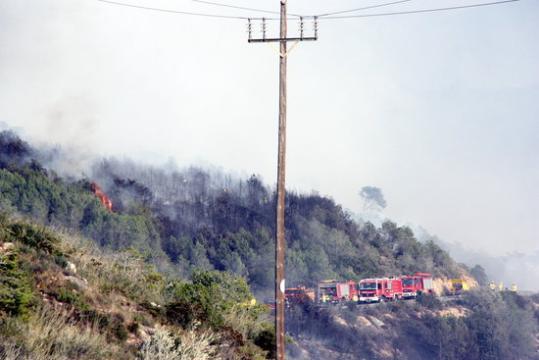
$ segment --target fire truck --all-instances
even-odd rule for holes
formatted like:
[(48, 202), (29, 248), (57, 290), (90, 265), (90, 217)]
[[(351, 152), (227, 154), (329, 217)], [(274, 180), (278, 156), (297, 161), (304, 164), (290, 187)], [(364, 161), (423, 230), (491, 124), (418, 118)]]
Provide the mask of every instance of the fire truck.
[[(451, 279), (450, 282), (450, 286), (451, 284), (449, 291), (451, 295), (459, 295), (466, 291), (468, 291), (470, 288), (469, 284), (463, 279)], [(503, 284), (502, 287), (503, 289)]]
[(414, 298), (420, 293), (433, 293), (433, 284), (432, 275), (428, 273), (416, 273), (413, 275), (409, 275), (401, 276), (403, 297), (405, 299), (409, 299)]
[(403, 297), (402, 281), (398, 278), (374, 278), (372, 279), (364, 279), (359, 282), (357, 288), (359, 292), (359, 303), (365, 303), (378, 302), (392, 300), (397, 300)]
[(306, 287), (301, 286), (294, 288), (287, 288), (285, 291), (285, 297), (286, 305), (289, 306), (304, 304), (315, 301), (315, 293), (313, 289), (306, 288)]
[(332, 280), (327, 280), (319, 283), (317, 289), (317, 298), (318, 302), (323, 303), (336, 303), (350, 301), (358, 301), (358, 292), (355, 281), (339, 282)]

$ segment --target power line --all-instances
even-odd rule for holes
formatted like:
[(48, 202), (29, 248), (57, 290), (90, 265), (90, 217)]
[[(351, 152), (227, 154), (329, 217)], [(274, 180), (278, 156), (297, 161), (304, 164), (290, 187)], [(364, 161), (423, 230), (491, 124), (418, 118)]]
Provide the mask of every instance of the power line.
[(406, 11), (394, 12), (371, 14), (348, 15), (340, 16), (332, 16), (322, 17), (321, 20), (340, 19), (362, 18), (373, 17), (391, 16), (396, 15), (401, 15), (423, 13), (436, 12), (463, 9), (479, 7), (496, 5), (513, 2), (519, 1), (521, 0), (502, 0), (504, 1), (499, 1), (467, 5), (450, 7), (429, 9), (423, 9)]
[[(319, 15), (303, 16), (295, 14), (290, 14), (296, 17), (305, 18), (311, 18), (327, 20), (332, 20), (358, 18), (378, 17), (424, 13), (447, 11), (495, 5), (519, 1), (521, 0), (504, 0), (491, 2), (450, 7), (393, 12), (336, 16), (335, 15), (365, 10), (387, 6), (413, 1), (414, 0), (400, 0), (392, 2), (352, 9), (325, 13)], [(200, 17), (238, 20), (261, 20), (274, 21), (281, 20), (277, 17), (253, 17), (234, 15), (228, 15), (177, 10), (144, 6), (110, 0), (95, 0), (107, 4), (151, 11)], [(193, 1), (206, 4), (244, 10), (268, 13), (279, 13), (274, 11), (244, 7), (221, 3), (217, 3), (204, 0), (193, 0)]]
[(365, 10), (382, 7), (402, 3), (413, 1), (414, 0), (401, 0), (397, 1), (392, 2), (375, 5), (358, 8), (346, 10), (331, 12), (318, 15), (317, 15), (319, 18), (329, 16), (347, 13), (360, 11)]
[[(249, 11), (258, 12), (262, 13), (275, 14), (279, 15), (281, 13), (278, 11), (266, 10), (262, 9), (246, 7), (238, 6), (230, 4), (225, 3), (221, 3), (203, 0), (191, 0), (198, 3), (199, 3), (216, 6)], [(301, 17), (301, 15), (293, 14), (288, 14), (297, 17)]]
[[(95, 0), (104, 3), (120, 6), (139, 9), (159, 12), (176, 14), (193, 16), (211, 18), (231, 19), (238, 20), (246, 20), (250, 19), (249, 17), (241, 16), (224, 15), (218, 14), (214, 14), (198, 12), (193, 12), (177, 10), (160, 8), (150, 7), (132, 4), (120, 2), (109, 0)], [(266, 20), (280, 20), (276, 18), (266, 18)], [(260, 17), (256, 19), (261, 19)]]

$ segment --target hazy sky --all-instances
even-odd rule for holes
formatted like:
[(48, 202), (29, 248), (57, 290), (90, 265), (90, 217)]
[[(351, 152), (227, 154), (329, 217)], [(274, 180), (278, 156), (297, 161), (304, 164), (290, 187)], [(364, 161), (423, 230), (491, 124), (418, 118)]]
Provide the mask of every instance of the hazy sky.
[[(320, 22), (320, 41), (300, 44), (289, 57), (289, 123), (288, 184), (291, 189), (328, 195), (352, 211), (361, 212), (360, 189), (368, 184), (382, 188), (388, 204), (385, 215), (402, 223), (419, 224), (445, 240), (494, 254), (539, 251), (537, 221), (539, 206), (539, 1), (523, 0), (512, 4), (452, 12)], [(278, 84), (278, 53), (275, 44), (247, 44), (246, 22), (197, 18), (118, 7), (93, 0), (1, 0), (0, 5), (0, 121), (18, 130), (29, 140), (71, 146), (102, 155), (119, 155), (160, 163), (175, 161), (181, 166), (200, 163), (216, 165), (241, 174), (260, 173), (266, 182), (275, 184)], [(377, 3), (364, 0), (289, 1), (290, 12), (316, 13)], [(136, 4), (174, 9), (239, 14), (238, 10), (217, 9), (187, 0), (128, 0)], [(471, 4), (472, 0), (415, 0), (383, 11)], [(234, 4), (278, 10), (279, 0), (228, 0)]]

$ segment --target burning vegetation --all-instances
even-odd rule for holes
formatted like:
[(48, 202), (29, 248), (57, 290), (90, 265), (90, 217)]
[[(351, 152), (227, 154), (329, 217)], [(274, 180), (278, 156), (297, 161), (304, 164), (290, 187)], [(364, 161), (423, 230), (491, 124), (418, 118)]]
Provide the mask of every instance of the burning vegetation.
[(112, 211), (113, 207), (112, 201), (110, 199), (94, 181), (90, 185), (90, 189), (99, 200), (101, 203), (107, 210)]

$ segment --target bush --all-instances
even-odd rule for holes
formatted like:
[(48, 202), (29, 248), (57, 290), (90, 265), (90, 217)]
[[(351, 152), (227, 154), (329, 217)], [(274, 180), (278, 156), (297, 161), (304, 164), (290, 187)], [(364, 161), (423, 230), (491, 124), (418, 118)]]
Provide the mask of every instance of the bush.
[(107, 294), (115, 292), (125, 295), (128, 298), (142, 304), (157, 303), (164, 303), (162, 295), (165, 284), (164, 277), (156, 271), (155, 267), (147, 264), (138, 256), (133, 255), (132, 252), (125, 252), (112, 255), (104, 253), (98, 249), (90, 247), (84, 251), (87, 253), (73, 260), (77, 267), (79, 274), (91, 283), (96, 285), (102, 293)]
[(211, 315), (208, 314), (209, 311), (200, 305), (199, 302), (207, 303), (207, 299), (202, 299), (198, 298), (200, 299), (194, 304), (187, 301), (183, 300), (176, 301), (166, 305), (165, 309), (165, 313), (166, 317), (171, 323), (179, 325), (186, 328), (196, 321), (206, 322)]
[(262, 349), (267, 351), (267, 359), (274, 359), (276, 356), (275, 352), (276, 344), (275, 327), (269, 324), (262, 330), (258, 333), (254, 339), (254, 343)]
[(72, 305), (74, 307), (79, 310), (88, 310), (89, 306), (86, 302), (81, 294), (76, 291), (73, 287), (61, 287), (53, 292), (52, 295), (60, 302)]
[(214, 334), (208, 331), (199, 332), (191, 330), (178, 335), (174, 334), (163, 327), (158, 327), (150, 338), (144, 342), (137, 357), (140, 360), (208, 360), (213, 359), (217, 360), (221, 358), (218, 354), (216, 346), (212, 344), (216, 338)]
[(128, 339), (129, 333), (127, 328), (124, 323), (123, 319), (115, 317), (113, 320), (111, 327), (111, 331), (115, 338), (122, 342)]
[(6, 313), (13, 316), (26, 315), (30, 307), (34, 297), (32, 283), (32, 279), (30, 275), (26, 270), (26, 266), (19, 258), (17, 252), (13, 251), (7, 254), (0, 254), (0, 313)]
[(223, 326), (226, 313), (230, 312), (238, 304), (247, 303), (253, 298), (244, 279), (225, 273), (214, 271), (196, 271), (192, 277), (192, 283), (178, 283), (173, 286), (172, 291), (172, 300), (166, 307), (166, 313), (169, 320), (174, 323), (177, 323), (184, 327), (188, 326), (195, 320), (203, 321), (216, 328)]
[(439, 309), (443, 306), (442, 305), (441, 301), (433, 294), (419, 293), (421, 294), (418, 294), (416, 299), (417, 303), (424, 307), (433, 310)]
[(51, 254), (55, 253), (59, 255), (57, 248), (60, 240), (43, 228), (38, 228), (37, 226), (27, 223), (17, 222), (11, 224), (8, 229), (8, 231), (11, 236), (9, 237), (11, 240), (20, 242), (36, 250)]
[[(80, 327), (72, 324), (69, 314), (62, 313), (50, 307), (42, 307), (25, 322), (18, 323), (19, 331), (18, 335), (13, 339), (19, 346), (8, 349), (12, 354), (15, 353), (19, 356), (12, 359), (21, 360), (62, 360), (67, 359), (90, 360), (109, 358), (117, 349), (106, 342), (106, 339), (97, 330), (90, 326)], [(10, 344), (6, 340), (4, 344)], [(2, 352), (0, 350), (0, 359)]]

